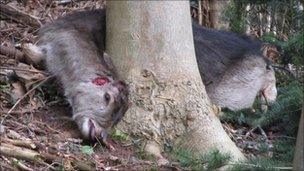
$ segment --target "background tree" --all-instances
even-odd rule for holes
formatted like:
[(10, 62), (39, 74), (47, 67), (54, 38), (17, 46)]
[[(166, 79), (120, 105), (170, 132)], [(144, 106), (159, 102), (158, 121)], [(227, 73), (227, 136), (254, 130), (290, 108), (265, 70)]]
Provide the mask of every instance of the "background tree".
[(223, 16), (222, 15), (229, 4), (229, 0), (219, 0), (221, 1), (215, 0), (191, 0), (191, 11), (192, 17), (198, 20), (199, 25), (200, 25), (213, 28), (220, 29), (228, 30), (229, 26), (229, 24), (227, 21), (223, 20)]
[(228, 30), (229, 26), (229, 23), (225, 22), (222, 18), (223, 18), (222, 15), (223, 14), (226, 7), (228, 6), (229, 0), (210, 0), (210, 24), (211, 22), (210, 26), (213, 28), (218, 29), (223, 29)]
[(295, 171), (304, 170), (304, 137), (304, 107), (303, 105), (302, 112), (299, 124), (297, 139), (295, 154), (293, 164), (293, 170)]
[[(178, 144), (192, 150), (197, 154), (206, 153), (213, 149), (217, 149), (222, 153), (230, 153), (234, 160), (245, 159), (242, 154), (224, 131), (219, 121), (213, 112), (198, 70), (195, 57), (191, 24), (191, 20), (188, 1), (108, 1), (107, 6), (107, 51), (113, 59), (113, 62), (120, 76), (130, 84), (130, 98), (132, 104), (119, 126), (123, 130), (142, 139), (147, 143), (146, 147), (157, 146), (161, 148)], [(152, 153), (158, 153), (157, 150), (152, 150)], [(150, 148), (145, 148), (149, 151)]]

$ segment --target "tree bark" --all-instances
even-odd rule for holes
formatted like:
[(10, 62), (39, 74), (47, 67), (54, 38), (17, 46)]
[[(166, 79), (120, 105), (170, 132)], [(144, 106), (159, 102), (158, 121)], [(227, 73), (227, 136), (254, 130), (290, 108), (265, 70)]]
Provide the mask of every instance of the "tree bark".
[(245, 17), (246, 22), (245, 27), (245, 33), (248, 35), (250, 35), (251, 31), (250, 25), (251, 23), (251, 21), (249, 13), (251, 8), (250, 4), (247, 4), (245, 9), (246, 11), (246, 17), (245, 15), (246, 19)]
[(210, 11), (210, 17), (211, 27), (216, 29), (220, 29), (227, 30), (229, 29), (229, 23), (222, 21), (221, 16), (223, 14), (225, 7), (227, 7), (229, 1), (227, 0), (211, 0), (210, 3), (211, 8)]
[(304, 162), (303, 164), (304, 156), (304, 107), (303, 105), (302, 112), (299, 124), (298, 131), (296, 146), (294, 159), (293, 162), (293, 170), (296, 171), (304, 170)]
[(265, 13), (266, 17), (266, 28), (265, 29), (266, 33), (269, 33), (271, 30), (271, 21), (272, 23), (271, 14), (271, 7), (265, 7), (266, 9), (266, 15)]
[(152, 142), (162, 148), (164, 144), (171, 145), (175, 145), (180, 144), (198, 154), (206, 153), (214, 149), (218, 149), (223, 153), (230, 153), (234, 160), (242, 160), (245, 158), (239, 150), (224, 131), (219, 120), (214, 114), (199, 73), (195, 57), (191, 20), (188, 1), (109, 1), (107, 4), (107, 35), (106, 46), (107, 52), (112, 57), (113, 63), (119, 76), (129, 83), (131, 106), (122, 121), (117, 127), (148, 142)]
[(199, 25), (200, 25), (204, 24), (202, 23), (203, 21), (202, 8), (202, 4), (201, 0), (198, 0), (198, 21)]

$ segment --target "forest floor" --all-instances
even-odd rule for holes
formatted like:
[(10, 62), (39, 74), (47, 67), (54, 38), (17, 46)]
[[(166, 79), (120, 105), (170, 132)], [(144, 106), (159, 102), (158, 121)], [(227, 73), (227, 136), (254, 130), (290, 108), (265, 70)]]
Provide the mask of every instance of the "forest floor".
[[(71, 110), (61, 94), (55, 80), (44, 70), (40, 66), (31, 66), (26, 53), (22, 47), (24, 43), (31, 43), (35, 44), (37, 41), (37, 34), (41, 25), (52, 21), (61, 16), (72, 11), (86, 10), (104, 7), (104, 1), (71, 1), (67, 0), (49, 1), (29, 0), (26, 5), (13, 0), (8, 4), (21, 14), (12, 13), (9, 17), (2, 12), (0, 24), (1, 28), (0, 35), (1, 50), (0, 59), (0, 128), (1, 142), (0, 170), (93, 170), (97, 169), (104, 170), (191, 170), (191, 168), (184, 166), (177, 161), (170, 157), (170, 154), (164, 155), (173, 161), (167, 166), (158, 166), (156, 160), (149, 156), (145, 156), (140, 148), (136, 147), (136, 141), (132, 141), (122, 133), (114, 131), (110, 140), (115, 149), (111, 150), (105, 147), (99, 142), (87, 142), (82, 140), (77, 127), (71, 119)], [(274, 141), (279, 137), (286, 137), (294, 140), (294, 137), (289, 137), (271, 129), (264, 130), (258, 127), (254, 128), (247, 125), (237, 125), (223, 121), (223, 126), (228, 134), (247, 157), (259, 156), (268, 157), (274, 155), (272, 150)]]

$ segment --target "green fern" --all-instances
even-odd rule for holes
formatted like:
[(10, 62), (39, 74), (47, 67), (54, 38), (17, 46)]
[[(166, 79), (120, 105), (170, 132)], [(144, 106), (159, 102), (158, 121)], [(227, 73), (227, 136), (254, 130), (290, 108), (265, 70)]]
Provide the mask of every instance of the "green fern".
[(214, 170), (226, 165), (227, 165), (230, 159), (231, 158), (229, 154), (222, 154), (217, 150), (212, 150), (208, 153), (200, 156), (193, 156), (193, 154), (191, 151), (180, 148), (177, 148), (171, 152), (171, 156), (173, 160), (177, 160), (181, 165), (183, 167), (187, 168), (191, 170), (196, 170), (205, 171)]
[(295, 81), (284, 87), (279, 87), (278, 90), (278, 96), (276, 102), (271, 105), (269, 110), (264, 115), (260, 110), (260, 118), (253, 120), (252, 124), (250, 125), (256, 126), (267, 127), (273, 124), (278, 123), (285, 125), (285, 126), (281, 128), (284, 128), (286, 132), (290, 135), (295, 135), (296, 132), (299, 119), (304, 96), (303, 91), (304, 86), (300, 84), (301, 83)]
[(255, 112), (251, 109), (246, 109), (234, 112), (228, 110), (224, 111), (225, 113), (221, 118), (222, 121), (230, 122), (235, 123), (239, 125), (248, 125), (252, 127), (256, 127), (258, 126), (266, 128), (271, 126), (275, 124), (281, 127), (287, 135), (294, 136), (296, 135), (297, 127), (300, 115), (301, 109), (303, 103), (304, 95), (303, 93), (304, 85), (303, 85), (296, 81), (294, 81), (283, 87), (278, 87), (278, 96), (276, 102), (270, 105), (269, 110), (265, 113), (258, 108), (261, 102), (257, 100), (254, 106)]

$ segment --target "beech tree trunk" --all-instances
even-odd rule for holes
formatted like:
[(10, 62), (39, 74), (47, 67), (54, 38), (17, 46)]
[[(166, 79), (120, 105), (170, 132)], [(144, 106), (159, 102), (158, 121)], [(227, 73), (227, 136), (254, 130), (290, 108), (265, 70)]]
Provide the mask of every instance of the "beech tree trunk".
[(304, 169), (304, 136), (304, 105), (302, 108), (302, 112), (299, 124), (298, 131), (296, 146), (294, 159), (293, 162), (293, 170), (296, 171), (303, 171)]
[(223, 153), (230, 153), (234, 160), (244, 160), (244, 156), (224, 131), (219, 120), (214, 114), (199, 73), (195, 57), (189, 5), (189, 1), (107, 1), (107, 37), (106, 44), (107, 53), (111, 56), (118, 75), (130, 85), (130, 94), (131, 106), (118, 126), (118, 128), (131, 134), (148, 143), (147, 145), (157, 144), (157, 148), (163, 149), (164, 144), (173, 146), (179, 144), (198, 154), (206, 153), (214, 149), (218, 149)]

